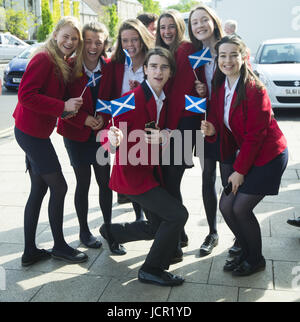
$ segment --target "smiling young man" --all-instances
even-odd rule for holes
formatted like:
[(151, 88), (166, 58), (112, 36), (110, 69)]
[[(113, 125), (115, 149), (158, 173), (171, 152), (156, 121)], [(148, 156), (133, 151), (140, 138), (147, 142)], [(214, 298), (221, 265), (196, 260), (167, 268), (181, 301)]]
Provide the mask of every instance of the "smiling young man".
[[(144, 70), (146, 79), (142, 84), (132, 91), (135, 96), (135, 109), (116, 117), (114, 121), (116, 127), (110, 127), (108, 133), (104, 135), (104, 141), (109, 140), (110, 144), (116, 147), (116, 154), (110, 182), (110, 187), (115, 191), (124, 194), (137, 203), (145, 210), (147, 221), (137, 221), (129, 223), (111, 225), (111, 232), (115, 240), (121, 243), (140, 240), (154, 240), (146, 259), (138, 273), (138, 279), (142, 282), (165, 286), (175, 286), (180, 285), (184, 282), (183, 278), (172, 274), (166, 271), (171, 263), (177, 248), (179, 236), (188, 217), (188, 212), (181, 202), (168, 193), (161, 185), (160, 167), (159, 163), (153, 164), (152, 159), (160, 159), (153, 156), (153, 152), (159, 154), (159, 149), (152, 149), (152, 145), (159, 145), (159, 129), (165, 128), (166, 118), (166, 101), (164, 97), (163, 86), (176, 69), (174, 59), (169, 51), (163, 48), (155, 48), (148, 51), (144, 65)], [(124, 149), (127, 156), (135, 147), (136, 143), (126, 139), (135, 132), (141, 132), (139, 146), (145, 146), (139, 150), (139, 154), (146, 150), (151, 152), (144, 159), (147, 163), (141, 162), (135, 165), (129, 162), (125, 164), (120, 162)], [(107, 238), (106, 226), (101, 226), (100, 232), (104, 238)], [(123, 135), (120, 129), (125, 122), (127, 126), (127, 135)], [(156, 129), (144, 128), (150, 121), (156, 124)]]

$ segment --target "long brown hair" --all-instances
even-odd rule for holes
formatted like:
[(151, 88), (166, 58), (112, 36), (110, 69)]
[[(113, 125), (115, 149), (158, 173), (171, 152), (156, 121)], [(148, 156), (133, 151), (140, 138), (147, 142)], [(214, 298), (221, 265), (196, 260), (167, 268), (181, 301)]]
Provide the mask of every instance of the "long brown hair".
[[(237, 88), (237, 99), (234, 105), (235, 108), (238, 105), (244, 100), (246, 99), (246, 87), (251, 83), (255, 85), (260, 90), (264, 89), (264, 85), (254, 73), (249, 66), (247, 59), (248, 55), (248, 51), (247, 47), (243, 41), (239, 37), (235, 36), (224, 36), (215, 46), (215, 48), (217, 55), (216, 59), (218, 60), (219, 56), (219, 50), (221, 45), (227, 43), (237, 45), (243, 59), (243, 63), (240, 70), (240, 79)], [(216, 69), (212, 82), (213, 90), (217, 91), (221, 87), (225, 80), (226, 76), (221, 72), (218, 63)]]
[[(185, 32), (185, 24), (184, 20), (181, 15), (177, 10), (171, 9), (166, 11), (161, 14), (158, 20), (157, 26), (156, 41), (156, 46), (158, 46), (169, 49), (174, 55), (176, 51), (180, 45), (185, 39), (184, 40)], [(160, 30), (160, 23), (162, 18), (172, 18), (174, 21), (176, 28), (176, 37), (173, 43), (169, 46), (166, 45), (161, 37)]]
[(214, 35), (217, 41), (221, 39), (224, 35), (224, 32), (222, 28), (222, 24), (220, 18), (219, 18), (214, 10), (208, 6), (201, 4), (193, 9), (190, 13), (188, 23), (188, 31), (190, 39), (194, 46), (197, 50), (202, 50), (203, 48), (203, 43), (197, 39), (195, 37), (193, 34), (191, 24), (191, 18), (193, 13), (198, 10), (203, 10), (207, 12), (208, 14), (212, 19), (214, 23)]
[(142, 22), (137, 19), (129, 19), (125, 21), (124, 21), (120, 27), (119, 29), (117, 41), (116, 48), (113, 54), (112, 53), (111, 61), (114, 61), (120, 63), (124, 63), (125, 61), (125, 55), (123, 49), (122, 50), (121, 33), (125, 30), (135, 30), (139, 35), (140, 39), (142, 43), (142, 49), (145, 56), (147, 52), (147, 51), (154, 46), (154, 38)]

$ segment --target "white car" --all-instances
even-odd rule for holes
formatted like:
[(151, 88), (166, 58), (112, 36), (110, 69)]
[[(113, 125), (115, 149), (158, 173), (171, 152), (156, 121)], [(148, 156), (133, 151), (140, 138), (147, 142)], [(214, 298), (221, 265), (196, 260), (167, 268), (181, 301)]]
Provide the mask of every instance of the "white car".
[(26, 48), (30, 46), (29, 45), (20, 39), (15, 36), (10, 34), (11, 33), (0, 33), (0, 60), (9, 60), (16, 56), (20, 53)]
[(272, 104), (272, 108), (300, 108), (300, 38), (288, 38), (284, 39), (276, 39), (264, 41), (259, 47), (253, 65), (253, 70), (259, 77), (266, 87)]

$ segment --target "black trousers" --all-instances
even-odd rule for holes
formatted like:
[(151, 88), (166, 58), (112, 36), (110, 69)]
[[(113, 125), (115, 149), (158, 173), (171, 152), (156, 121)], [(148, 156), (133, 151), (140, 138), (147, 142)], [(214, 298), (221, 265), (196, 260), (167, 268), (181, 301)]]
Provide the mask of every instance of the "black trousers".
[(169, 194), (166, 190), (161, 187), (156, 187), (140, 195), (126, 195), (133, 201), (137, 202), (143, 209), (146, 215), (147, 221), (137, 221), (129, 223), (117, 223), (111, 225), (111, 232), (116, 242), (121, 243), (142, 240), (150, 240), (155, 239), (145, 261), (145, 265), (164, 270), (169, 268), (170, 260), (173, 257), (178, 245), (179, 236), (188, 218), (188, 212), (181, 202)]

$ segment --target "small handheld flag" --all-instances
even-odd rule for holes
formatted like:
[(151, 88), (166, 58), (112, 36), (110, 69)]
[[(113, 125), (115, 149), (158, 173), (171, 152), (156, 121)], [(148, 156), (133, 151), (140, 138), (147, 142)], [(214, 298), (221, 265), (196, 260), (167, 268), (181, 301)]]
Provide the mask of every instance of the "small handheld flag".
[(194, 70), (199, 67), (209, 62), (212, 62), (213, 60), (211, 53), (208, 47), (200, 51), (188, 56), (189, 60), (191, 65)]
[(185, 95), (185, 109), (192, 112), (197, 113), (206, 113), (206, 98), (202, 98), (191, 96)]
[(130, 93), (132, 94), (127, 95), (115, 100), (112, 100), (111, 102), (112, 118), (129, 111), (135, 109), (135, 100), (134, 93)]
[(111, 116), (111, 103), (110, 101), (100, 100), (102, 99), (97, 99), (96, 108), (96, 112), (101, 112), (106, 114), (110, 114)]
[(125, 49), (123, 49), (124, 53), (125, 53), (125, 57), (128, 67), (131, 67), (132, 65), (132, 60), (127, 50)]
[(88, 82), (82, 92), (80, 96), (81, 97), (82, 97), (87, 87), (95, 87), (99, 81), (102, 76), (102, 74), (97, 73), (93, 73), (89, 80), (88, 81)]

